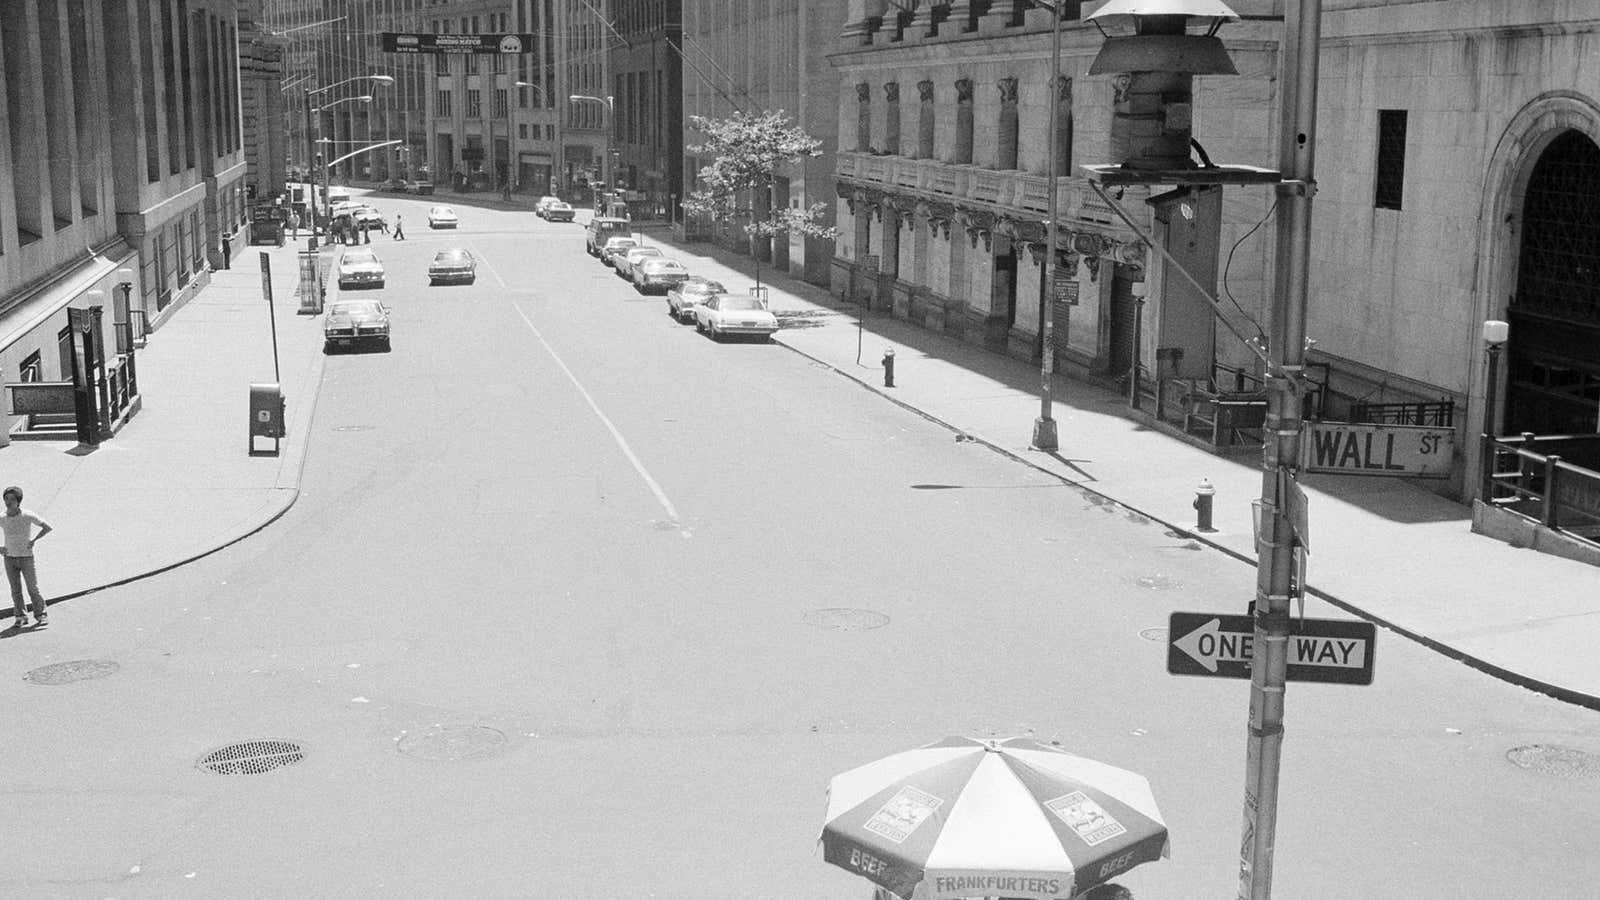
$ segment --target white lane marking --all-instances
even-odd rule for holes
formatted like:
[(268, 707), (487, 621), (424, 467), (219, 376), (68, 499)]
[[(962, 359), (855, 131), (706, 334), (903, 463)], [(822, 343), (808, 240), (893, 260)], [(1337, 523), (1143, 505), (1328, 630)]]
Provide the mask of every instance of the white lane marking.
[(515, 301), (512, 306), (547, 352), (566, 375), (611, 435), (632, 466), (649, 488), (674, 525), (685, 538), (692, 537), (689, 529), (681, 523), (679, 513), (660, 485), (644, 466), (613, 422), (609, 419), (523, 310)]
[(502, 290), (508, 289), (508, 285), (489, 262), (487, 256), (475, 245), (470, 245), (471, 249), (475, 256), (496, 280)]

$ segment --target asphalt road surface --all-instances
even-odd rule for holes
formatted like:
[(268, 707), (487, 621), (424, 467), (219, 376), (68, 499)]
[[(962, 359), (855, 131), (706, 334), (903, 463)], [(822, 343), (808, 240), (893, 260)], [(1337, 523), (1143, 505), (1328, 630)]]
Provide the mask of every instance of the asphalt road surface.
[[(381, 198), (380, 210), (405, 213), (409, 242), (374, 238), (389, 274), (380, 296), (393, 310), (393, 352), (341, 353), (328, 360), (298, 504), (257, 536), (186, 568), (77, 601), (63, 659), (115, 660), (116, 674), (61, 686), (5, 686), (3, 823), (11, 851), (0, 869), (0, 895), (11, 897), (489, 897), (815, 900), (870, 897), (868, 883), (824, 863), (816, 843), (830, 774), (951, 734), (1028, 735), (1149, 775), (1173, 832), (1173, 856), (1123, 878), (1141, 900), (1233, 897), (1236, 891), (1248, 694), (1246, 682), (1167, 676), (1160, 630), (1173, 610), (1243, 612), (1253, 592), (1254, 570), (967, 441), (774, 343), (715, 343), (668, 319), (663, 298), (643, 298), (582, 251), (582, 229), (441, 197), (462, 215), (458, 232), (429, 232), (423, 200)], [(1597, 714), (1524, 692), (1381, 632), (1373, 687), (1290, 685), (1274, 886), (1279, 898), (1581, 898), (1600, 885), (1600, 791), (1594, 774), (1562, 777), (1509, 762), (1516, 747), (1595, 744)], [(209, 750), (267, 739), (298, 744), (304, 759), (262, 774), (223, 776), (196, 767)], [(457, 245), (481, 259), (475, 285), (428, 288), (424, 270), (434, 250)], [(1307, 615), (1344, 617), (1311, 602)]]

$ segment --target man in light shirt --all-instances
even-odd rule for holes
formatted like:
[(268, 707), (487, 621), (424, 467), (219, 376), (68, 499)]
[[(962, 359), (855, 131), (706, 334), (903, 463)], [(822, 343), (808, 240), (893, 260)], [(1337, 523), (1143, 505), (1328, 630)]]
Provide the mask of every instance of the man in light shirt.
[(46, 604), (38, 588), (33, 549), (34, 543), (51, 531), (52, 527), (37, 515), (21, 507), (23, 492), (19, 487), (9, 486), (3, 490), (4, 512), (0, 514), (0, 526), (4, 539), (3, 550), (5, 571), (9, 583), (15, 611), (14, 628), (29, 627), (23, 596), (23, 586), (25, 581), (37, 625), (43, 626), (48, 624)]

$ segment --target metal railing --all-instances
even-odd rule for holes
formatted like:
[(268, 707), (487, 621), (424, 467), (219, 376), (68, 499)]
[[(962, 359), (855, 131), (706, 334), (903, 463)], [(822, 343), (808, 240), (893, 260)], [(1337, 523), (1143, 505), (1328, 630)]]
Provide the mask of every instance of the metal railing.
[(1354, 403), (1351, 408), (1351, 421), (1361, 423), (1446, 427), (1453, 427), (1454, 400), (1441, 400), (1436, 402)]
[(1483, 467), (1480, 498), (1486, 503), (1532, 519), (1546, 527), (1595, 544), (1600, 544), (1600, 472), (1566, 461), (1558, 450), (1576, 451), (1581, 457), (1592, 458), (1600, 454), (1600, 436), (1536, 436), (1530, 432), (1517, 436), (1482, 436)]

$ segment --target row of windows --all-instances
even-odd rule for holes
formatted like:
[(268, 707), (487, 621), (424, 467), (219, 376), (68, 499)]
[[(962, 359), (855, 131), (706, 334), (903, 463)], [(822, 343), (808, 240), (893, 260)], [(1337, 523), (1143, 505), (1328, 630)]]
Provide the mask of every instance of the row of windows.
[[(466, 92), (465, 118), (479, 118), (483, 116), (481, 100), (482, 91), (470, 88)], [(491, 116), (502, 119), (508, 115), (507, 92), (503, 90), (494, 90), (493, 96)], [(452, 116), (452, 91), (441, 90), (437, 92), (435, 110), (438, 116)]]
[(456, 20), (446, 19), (436, 19), (431, 23), (433, 34), (468, 34), (491, 33), (500, 34), (509, 33), (508, 25), (510, 21), (509, 13), (491, 13), (484, 16), (463, 16)]

